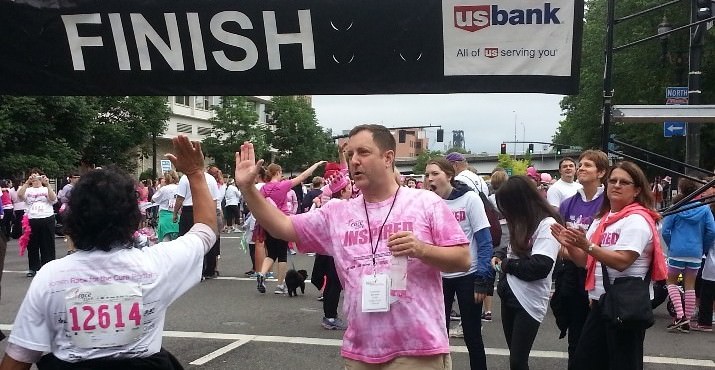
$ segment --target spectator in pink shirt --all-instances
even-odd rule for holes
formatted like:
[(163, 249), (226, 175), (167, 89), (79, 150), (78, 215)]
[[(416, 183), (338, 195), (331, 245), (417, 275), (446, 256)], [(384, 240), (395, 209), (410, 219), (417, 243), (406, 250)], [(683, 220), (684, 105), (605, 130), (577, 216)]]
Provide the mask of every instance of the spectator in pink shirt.
[(269, 204), (253, 185), (258, 172), (253, 145), (246, 141), (237, 155), (236, 181), (254, 216), (269, 233), (280, 239), (296, 241), (299, 250), (333, 256), (337, 272), (345, 290), (343, 306), (348, 323), (341, 351), (347, 369), (451, 369), (450, 349), (447, 333), (440, 272), (468, 271), (471, 263), (469, 243), (453, 214), (440, 197), (430, 192), (400, 187), (394, 179), (395, 141), (389, 130), (381, 125), (360, 125), (351, 130), (346, 150), (351, 176), (362, 193), (359, 197), (330, 203), (312, 212), (289, 216)]

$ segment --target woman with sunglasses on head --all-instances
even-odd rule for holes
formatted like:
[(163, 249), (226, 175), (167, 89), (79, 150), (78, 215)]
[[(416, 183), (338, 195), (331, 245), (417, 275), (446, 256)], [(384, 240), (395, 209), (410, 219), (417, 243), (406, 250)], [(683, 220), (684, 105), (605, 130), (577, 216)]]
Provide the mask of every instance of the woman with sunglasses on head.
[[(569, 356), (568, 369), (575, 369), (574, 355), (583, 325), (590, 309), (588, 295), (584, 289), (586, 270), (568, 259), (562, 254), (556, 264), (554, 271), (555, 288), (550, 304), (560, 331), (560, 339), (568, 333), (568, 352)], [(605, 189), (603, 185), (609, 166), (607, 154), (599, 150), (587, 150), (582, 153), (578, 159), (578, 164), (576, 174), (578, 182), (581, 186), (574, 195), (563, 200), (559, 207), (559, 213), (567, 226), (587, 230), (600, 208), (605, 197)]]
[(450, 315), (455, 294), (456, 294), (460, 312), (465, 342), (469, 353), (471, 369), (487, 369), (486, 358), (481, 331), (481, 319), (482, 303), (488, 291), (493, 289), (493, 274), (490, 264), (490, 260), (493, 250), (489, 221), (485, 212), (483, 204), (478, 194), (465, 184), (454, 180), (456, 174), (452, 165), (446, 159), (440, 158), (429, 161), (426, 167), (426, 181), (429, 189), (444, 199), (448, 206), (454, 214), (462, 229), (470, 241), (471, 267), (467, 272), (447, 273), (442, 273), (442, 278), (445, 306), (447, 331), (449, 328)]
[(510, 243), (507, 254), (503, 249), (496, 249), (492, 261), (494, 268), (501, 273), (497, 290), (501, 300), (502, 324), (507, 344), (510, 350), (510, 369), (529, 369), (528, 361), (530, 352), (541, 322), (545, 317), (549, 302), (553, 269), (559, 250), (559, 244), (550, 232), (550, 226), (559, 223), (560, 217), (556, 211), (539, 192), (534, 181), (526, 176), (516, 176), (508, 179), (496, 193), (496, 199), (499, 210), (506, 219), (510, 236)]
[(646, 329), (642, 327), (615, 327), (605, 320), (598, 302), (605, 290), (603, 280), (603, 264), (612, 285), (616, 278), (631, 276), (645, 278), (650, 270), (652, 280), (661, 280), (666, 278), (665, 263), (660, 245), (660, 240), (655, 224), (661, 217), (652, 209), (653, 199), (648, 187), (648, 181), (641, 169), (632, 162), (624, 161), (612, 167), (607, 177), (606, 197), (596, 217), (586, 233), (576, 228), (568, 228), (558, 225), (552, 226), (552, 232), (565, 248), (564, 252), (571, 261), (587, 269), (585, 288), (591, 300), (591, 310), (588, 315), (574, 355), (575, 365), (577, 369), (643, 369), (643, 345)]

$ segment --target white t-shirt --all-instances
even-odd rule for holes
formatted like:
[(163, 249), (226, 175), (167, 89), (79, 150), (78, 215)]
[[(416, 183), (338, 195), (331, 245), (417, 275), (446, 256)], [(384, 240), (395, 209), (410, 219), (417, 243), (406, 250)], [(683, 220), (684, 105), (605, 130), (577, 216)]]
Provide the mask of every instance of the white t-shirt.
[[(507, 282), (513, 293), (519, 302), (529, 314), (536, 320), (542, 322), (546, 314), (549, 302), (552, 281), (553, 265), (548, 276), (542, 279), (528, 282), (520, 279), (513, 275), (506, 274)], [(533, 243), (531, 251), (531, 255), (537, 254), (546, 256), (556, 261), (560, 247), (558, 241), (551, 235), (550, 226), (556, 223), (555, 219), (551, 217), (547, 217), (540, 222), (536, 230), (532, 236)], [(510, 253), (509, 258), (518, 258), (517, 256)]]
[(217, 185), (218, 187), (218, 192), (217, 205), (217, 209), (221, 210), (221, 206), (223, 201), (225, 197), (227, 186), (226, 184)]
[(50, 217), (54, 215), (54, 210), (52, 206), (55, 203), (48, 200), (49, 192), (47, 187), (42, 186), (37, 188), (33, 187), (27, 187), (24, 198), (27, 208), (28, 219), (37, 219)]
[(177, 184), (168, 184), (163, 186), (157, 191), (153, 194), (151, 201), (159, 204), (159, 209), (168, 211), (173, 212), (176, 197), (176, 193), (178, 186)]
[(485, 194), (489, 194), (489, 190), (488, 186), (484, 180), (478, 175), (474, 173), (469, 170), (464, 170), (457, 175), (456, 175), (454, 179), (461, 182), (465, 184), (474, 190), (481, 190)]
[[(180, 180), (176, 191), (176, 195), (185, 198), (181, 206), (193, 206), (193, 202), (189, 183), (187, 175), (183, 175)], [(214, 177), (204, 172), (207, 184), (213, 200), (218, 200), (220, 195), (219, 192), (218, 185)]]
[[(627, 268), (622, 272), (609, 267), (607, 269), (611, 283), (615, 278), (627, 276), (645, 277), (651, 265), (653, 248), (652, 240), (653, 236), (646, 220), (640, 215), (630, 215), (608, 226), (605, 230), (598, 245), (609, 250), (623, 250), (634, 251), (640, 255), (632, 265)], [(589, 292), (589, 298), (598, 300), (605, 291), (603, 285), (603, 275), (600, 262), (597, 261), (595, 269), (595, 289)], [(600, 223), (601, 219), (596, 219), (591, 225), (587, 233), (589, 239)]]
[(13, 204), (15, 211), (24, 210), (26, 210), (26, 205), (25, 201), (20, 199), (17, 195), (17, 190), (14, 188), (10, 188), (10, 193)]
[(234, 185), (228, 185), (226, 189), (225, 196), (226, 205), (229, 206), (236, 206), (240, 203), (241, 194), (237, 187)]
[(582, 185), (574, 181), (570, 183), (566, 182), (561, 179), (560, 178), (557, 182), (550, 186), (547, 192), (547, 200), (549, 204), (555, 207), (559, 207), (564, 200), (573, 196), (577, 193), (578, 189), (582, 189)]
[(446, 200), (445, 201), (453, 213), (466, 237), (470, 240), (471, 266), (467, 272), (444, 273), (440, 274), (445, 278), (454, 278), (468, 275), (474, 273), (477, 269), (478, 245), (475, 235), (479, 230), (490, 227), (489, 221), (486, 215), (483, 202), (476, 192), (470, 191), (457, 198)]
[[(27, 354), (24, 350), (39, 351), (36, 355), (39, 360), (40, 352), (50, 352), (63, 361), (74, 362), (103, 357), (147, 357), (160, 351), (166, 310), (171, 303), (200, 281), (204, 255), (215, 242), (216, 236), (209, 226), (196, 223), (187, 234), (173, 241), (165, 242), (143, 249), (118, 247), (106, 252), (99, 250), (83, 251), (46, 263), (34, 278), (19, 310), (8, 342), (16, 346), (9, 346), (7, 354), (14, 358)], [(122, 338), (122, 329), (132, 335), (131, 339)]]

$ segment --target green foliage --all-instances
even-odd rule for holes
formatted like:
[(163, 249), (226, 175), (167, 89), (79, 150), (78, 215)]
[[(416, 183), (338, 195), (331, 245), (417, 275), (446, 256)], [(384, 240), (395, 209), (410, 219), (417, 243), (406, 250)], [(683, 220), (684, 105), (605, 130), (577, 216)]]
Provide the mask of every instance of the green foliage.
[[(600, 147), (600, 126), (602, 114), (606, 1), (589, 0), (586, 9), (582, 53), (581, 77), (579, 94), (565, 97), (561, 102), (565, 116), (553, 138), (554, 142), (590, 148)], [(672, 34), (668, 41), (668, 55), (662, 58), (661, 45), (658, 39), (615, 52), (613, 73), (614, 91), (613, 104), (664, 104), (666, 86), (687, 86), (688, 30)], [(611, 125), (611, 133), (620, 140), (682, 161), (684, 153), (683, 140), (676, 138), (662, 138), (662, 121), (649, 124)], [(655, 34), (664, 14), (674, 27), (688, 23), (688, 6), (673, 6), (620, 23), (615, 28), (615, 46), (622, 45)], [(706, 31), (703, 59), (702, 104), (712, 104), (715, 99), (715, 79), (707, 77), (715, 75), (715, 50), (707, 46), (713, 44), (713, 35)], [(653, 0), (623, 0), (616, 3), (616, 18), (635, 13), (653, 6)], [(715, 148), (715, 126), (703, 125), (701, 153), (711, 153)], [(715, 164), (715, 157), (703, 155), (703, 166), (711, 169)]]
[(113, 97), (86, 97), (96, 106), (97, 114), (94, 124), (88, 134), (90, 140), (83, 153), (82, 161), (91, 165), (99, 165), (114, 164), (131, 173), (135, 170), (139, 156), (147, 157), (151, 151), (150, 144), (152, 134), (161, 135), (166, 129), (170, 111), (166, 103), (166, 98), (158, 96)]
[(41, 168), (50, 176), (61, 176), (76, 168), (82, 163), (88, 166), (115, 164), (129, 171), (135, 169), (137, 156), (142, 154), (140, 145), (145, 144), (153, 131), (160, 135), (165, 131), (169, 113), (165, 97), (109, 97), (53, 96), (29, 97), (0, 96), (0, 149), (4, 154), (0, 166), (0, 173), (4, 176), (18, 176), (31, 167)]
[(530, 159), (521, 159), (517, 160), (507, 154), (500, 154), (498, 157), (498, 167), (505, 169), (512, 168), (512, 175), (522, 175), (526, 174), (526, 170), (530, 164)]
[(139, 180), (142, 181), (146, 179), (150, 179), (155, 180), (153, 177), (153, 168), (148, 168), (139, 175)]
[(211, 133), (202, 142), (202, 149), (206, 155), (213, 158), (217, 166), (225, 173), (232, 173), (235, 165), (235, 154), (240, 148), (244, 141), (251, 141), (254, 145), (257, 158), (265, 158), (268, 154), (266, 142), (266, 127), (261, 125), (258, 121), (258, 114), (253, 104), (246, 97), (236, 96), (223, 96), (220, 105), (211, 107), (215, 114), (210, 120), (212, 127)]
[(97, 113), (93, 105), (83, 97), (52, 97), (0, 96), (0, 150), (3, 154), (3, 159), (0, 163), (0, 174), (5, 177), (23, 176), (25, 171), (33, 167), (41, 168), (50, 177), (63, 175), (76, 167), (82, 155), (82, 151), (88, 143), (90, 130)]
[(322, 129), (318, 124), (315, 112), (307, 100), (301, 97), (283, 96), (274, 96), (267, 108), (267, 114), (271, 117), (273, 128), (267, 132), (267, 141), (275, 151), (275, 161), (283, 167), (284, 172), (292, 172), (301, 171), (316, 162), (322, 160), (335, 160), (337, 153), (337, 148), (331, 137), (331, 132)]
[(424, 174), (426, 168), (427, 162), (435, 158), (440, 157), (445, 154), (440, 151), (434, 151), (426, 150), (419, 154), (417, 158), (416, 157), (416, 162), (413, 168), (413, 173), (418, 174)]

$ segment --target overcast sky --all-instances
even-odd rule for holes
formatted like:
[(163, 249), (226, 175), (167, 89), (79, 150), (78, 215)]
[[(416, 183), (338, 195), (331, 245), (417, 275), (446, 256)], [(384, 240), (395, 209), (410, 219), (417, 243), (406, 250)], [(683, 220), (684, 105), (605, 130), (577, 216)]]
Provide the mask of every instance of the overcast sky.
[[(390, 127), (433, 125), (441, 125), (445, 132), (445, 143), (436, 143), (436, 128), (428, 130), (430, 150), (445, 150), (444, 145), (448, 145), (452, 137), (452, 130), (464, 130), (466, 146), (473, 154), (485, 151), (491, 154), (498, 152), (502, 141), (514, 141), (515, 129), (515, 120), (517, 141), (523, 141), (524, 134), (527, 141), (539, 141), (550, 142), (562, 118), (559, 103), (563, 96), (543, 94), (451, 94), (449, 95), (410, 95), (326, 96), (314, 95), (312, 102), (320, 125), (325, 128), (331, 128), (336, 135), (362, 123), (377, 123)], [(513, 153), (513, 144), (507, 144), (508, 152)], [(538, 143), (535, 148), (536, 153), (544, 148)], [(518, 144), (516, 149), (519, 154), (522, 150), (522, 145)]]

